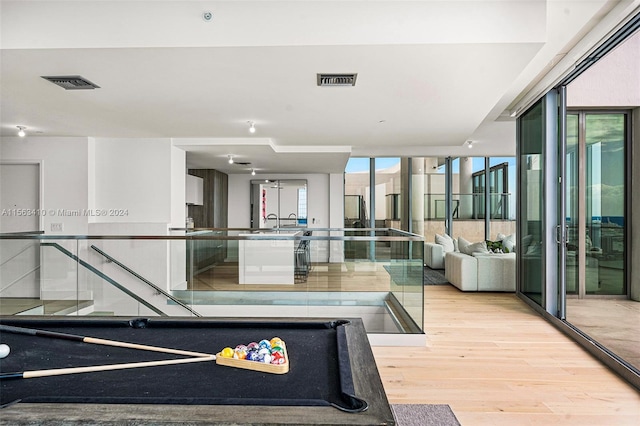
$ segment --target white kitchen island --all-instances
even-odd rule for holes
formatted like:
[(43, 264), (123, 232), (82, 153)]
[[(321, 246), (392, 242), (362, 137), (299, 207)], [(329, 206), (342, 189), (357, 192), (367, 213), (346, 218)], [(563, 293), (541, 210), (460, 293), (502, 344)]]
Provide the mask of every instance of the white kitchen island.
[(267, 238), (239, 240), (238, 248), (239, 266), (239, 284), (294, 284), (295, 255), (294, 254), (295, 248), (300, 241), (293, 239), (268, 239), (269, 236), (288, 236), (293, 237), (302, 235), (302, 231), (277, 231), (256, 232), (249, 234), (240, 234), (240, 236), (263, 236)]

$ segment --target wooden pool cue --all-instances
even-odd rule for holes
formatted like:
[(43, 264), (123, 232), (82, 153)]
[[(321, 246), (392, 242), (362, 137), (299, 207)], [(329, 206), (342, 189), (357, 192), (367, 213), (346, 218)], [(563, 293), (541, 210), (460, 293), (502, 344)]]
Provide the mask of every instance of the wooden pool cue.
[(201, 356), (190, 358), (142, 362), (91, 366), (81, 367), (61, 368), (57, 369), (39, 370), (9, 373), (0, 374), (0, 380), (7, 379), (24, 379), (82, 373), (98, 372), (115, 370), (147, 367), (191, 363), (205, 361), (213, 361), (216, 357), (213, 355), (205, 357)]
[(71, 334), (35, 329), (5, 325), (0, 324), (0, 331), (18, 334), (23, 334), (41, 337), (48, 337), (82, 342), (87, 343), (111, 346), (135, 349), (180, 355), (200, 357), (211, 357), (213, 354), (202, 353), (189, 351), (130, 343), (124, 342), (90, 337)]

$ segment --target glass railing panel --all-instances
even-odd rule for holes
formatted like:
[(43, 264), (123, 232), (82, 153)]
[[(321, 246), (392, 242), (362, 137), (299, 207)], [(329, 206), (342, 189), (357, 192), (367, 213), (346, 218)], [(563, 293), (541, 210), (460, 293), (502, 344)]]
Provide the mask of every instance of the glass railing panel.
[[(38, 295), (43, 309), (36, 314), (51, 315), (181, 316), (358, 317), (366, 319), (367, 331), (373, 333), (421, 333), (423, 296), (422, 289), (423, 237), (390, 229), (297, 229), (287, 228), (268, 231), (244, 229), (172, 230), (170, 236), (113, 236), (43, 237), (42, 241), (32, 240), (39, 248), (39, 260)], [(6, 249), (17, 243), (0, 236), (0, 241)], [(53, 312), (50, 303), (71, 305)], [(347, 249), (366, 255), (349, 258)], [(259, 279), (254, 282), (246, 281), (248, 272)], [(250, 257), (250, 262), (242, 261), (243, 257)], [(408, 329), (407, 324), (418, 325)]]
[(40, 255), (40, 244), (38, 239), (5, 239), (0, 241), (0, 297), (3, 301), (11, 299), (11, 303), (0, 303), (0, 315), (13, 315), (25, 311), (39, 312), (43, 310), (40, 300)]
[[(148, 312), (152, 315), (183, 316), (198, 316), (189, 306), (172, 295), (172, 285), (181, 285), (186, 288), (187, 267), (185, 246), (186, 240), (159, 237), (147, 238), (135, 237), (131, 239), (111, 238), (86, 240), (86, 258), (92, 266), (80, 270), (86, 275), (85, 280), (91, 283), (94, 289), (104, 287), (109, 293), (109, 297), (96, 299), (96, 310), (117, 315), (127, 315)], [(114, 291), (118, 296), (118, 301), (112, 302)], [(181, 280), (176, 283), (173, 279)], [(178, 259), (171, 258), (178, 255)]]
[(68, 315), (76, 313), (81, 305), (86, 304), (92, 296), (86, 292), (86, 287), (79, 282), (78, 253), (78, 240), (71, 239), (47, 239), (43, 238), (40, 242), (41, 250), (40, 299), (43, 305), (43, 315)]
[[(394, 257), (391, 261), (390, 268), (393, 272), (391, 276), (392, 293), (400, 303), (406, 313), (419, 329), (423, 330), (424, 302), (424, 271), (423, 267), (424, 261), (424, 244), (419, 241), (394, 241), (392, 244)], [(411, 326), (411, 323), (404, 326)], [(403, 321), (409, 321), (408, 318)]]

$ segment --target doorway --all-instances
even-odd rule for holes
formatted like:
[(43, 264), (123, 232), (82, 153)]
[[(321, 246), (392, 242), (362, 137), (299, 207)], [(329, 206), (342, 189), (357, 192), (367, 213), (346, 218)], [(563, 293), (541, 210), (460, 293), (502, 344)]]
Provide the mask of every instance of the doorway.
[[(40, 206), (40, 179), (41, 167), (40, 163), (13, 163), (5, 162), (0, 164), (0, 233), (36, 233), (42, 229), (42, 216)], [(38, 240), (15, 239), (0, 240), (0, 295), (4, 297), (33, 299), (39, 297), (40, 287), (40, 245)]]
[(0, 233), (35, 232), (41, 230), (40, 200), (40, 164), (0, 163), (0, 211), (2, 215), (0, 222)]

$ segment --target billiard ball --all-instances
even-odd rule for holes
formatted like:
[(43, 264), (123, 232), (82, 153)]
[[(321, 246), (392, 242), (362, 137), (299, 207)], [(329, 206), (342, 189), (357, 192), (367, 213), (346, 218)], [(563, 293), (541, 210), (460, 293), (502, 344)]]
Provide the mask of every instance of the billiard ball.
[(4, 358), (8, 356), (10, 352), (10, 348), (8, 345), (4, 344), (0, 344), (0, 359)]
[(246, 360), (251, 361), (259, 361), (259, 355), (257, 351), (250, 351), (247, 353)]
[(221, 352), (221, 356), (225, 358), (233, 358), (234, 354), (234, 350), (233, 349), (229, 347), (225, 347)]
[(286, 360), (285, 359), (283, 354), (279, 352), (274, 352), (271, 357), (271, 364), (275, 364), (277, 365), (284, 364)]
[(270, 343), (272, 347), (277, 346), (282, 346), (282, 340), (278, 337), (273, 337), (270, 341)]
[(269, 341), (265, 339), (266, 340), (261, 340), (258, 345), (258, 347), (262, 349), (263, 348), (270, 349), (271, 347), (271, 345)]

